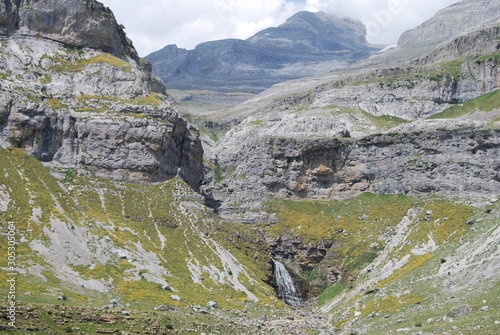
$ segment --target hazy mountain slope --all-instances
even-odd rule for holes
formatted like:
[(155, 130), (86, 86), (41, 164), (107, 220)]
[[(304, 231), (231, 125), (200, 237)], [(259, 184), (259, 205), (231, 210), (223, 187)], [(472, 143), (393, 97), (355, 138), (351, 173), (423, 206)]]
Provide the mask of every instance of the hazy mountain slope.
[(417, 28), (404, 32), (399, 39), (398, 46), (402, 47), (412, 45), (435, 44), (442, 42), (459, 34), (474, 30), (480, 26), (488, 24), (494, 24), (499, 22), (500, 12), (498, 1), (494, 0), (468, 0), (458, 2), (438, 12), (434, 17), (423, 23)]
[(348, 19), (342, 19), (321, 13), (299, 12), (278, 27), (265, 29), (245, 41), (232, 39), (202, 43), (193, 50), (186, 50), (170, 45), (145, 57), (153, 64), (153, 72), (163, 80), (168, 88), (187, 89), (207, 89), (219, 91), (228, 91), (259, 92), (280, 81), (317, 74), (341, 67), (360, 59), (366, 58), (378, 48), (367, 43), (365, 27), (360, 22)]

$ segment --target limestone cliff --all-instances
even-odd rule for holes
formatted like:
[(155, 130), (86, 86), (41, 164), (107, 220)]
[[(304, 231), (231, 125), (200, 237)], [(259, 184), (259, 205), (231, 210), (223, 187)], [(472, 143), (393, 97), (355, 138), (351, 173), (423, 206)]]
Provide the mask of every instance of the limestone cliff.
[(57, 0), (41, 1), (31, 0), (27, 1), (15, 0), (5, 0), (0, 3), (0, 34), (7, 36), (29, 36), (48, 39), (76, 47), (86, 47), (100, 50), (118, 55), (127, 55), (137, 59), (137, 55), (131, 41), (126, 38), (123, 27), (118, 25), (111, 10), (95, 0)]
[(42, 3), (35, 1), (2, 1), (0, 32), (4, 35), (0, 41), (0, 126), (2, 147), (21, 147), (42, 161), (82, 168), (87, 167), (100, 174), (118, 179), (141, 182), (163, 181), (178, 175), (182, 176), (194, 189), (198, 189), (203, 175), (202, 150), (197, 130), (191, 127), (180, 115), (173, 100), (166, 94), (164, 85), (151, 74), (151, 65), (138, 58), (132, 44), (127, 40), (123, 31), (116, 23), (111, 11), (96, 1), (56, 0)]

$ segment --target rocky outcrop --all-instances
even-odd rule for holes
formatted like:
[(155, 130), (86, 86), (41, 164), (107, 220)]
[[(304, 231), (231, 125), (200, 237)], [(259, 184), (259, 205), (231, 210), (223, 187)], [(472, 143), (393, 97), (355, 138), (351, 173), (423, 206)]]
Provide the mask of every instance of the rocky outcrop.
[(150, 117), (144, 114), (144, 118), (115, 114), (105, 116), (70, 111), (52, 110), (44, 106), (33, 105), (34, 110), (30, 110), (16, 102), (11, 102), (11, 107), (7, 112), (9, 116), (7, 122), (1, 127), (5, 136), (2, 145), (23, 148), (42, 161), (58, 163), (71, 167), (88, 168), (103, 176), (110, 176), (115, 179), (138, 182), (154, 182), (163, 181), (179, 175), (197, 190), (201, 181), (203, 168), (201, 163), (202, 149), (194, 129), (188, 127), (182, 118), (171, 116), (169, 111), (164, 111), (162, 117)]
[(172, 98), (166, 94), (164, 85), (152, 75), (150, 65), (138, 59), (131, 44), (126, 41), (111, 12), (100, 3), (92, 1), (60, 1), (46, 3), (26, 1), (3, 2), (3, 36), (0, 46), (0, 144), (4, 147), (22, 148), (42, 161), (65, 166), (91, 169), (101, 175), (123, 180), (139, 182), (152, 182), (163, 181), (179, 175), (195, 189), (199, 189), (203, 175), (203, 152), (197, 131), (182, 118)]
[(207, 89), (221, 91), (259, 92), (281, 81), (323, 73), (339, 67), (343, 67), (357, 60), (366, 58), (380, 48), (366, 42), (366, 29), (361, 22), (332, 16), (322, 13), (300, 12), (291, 17), (282, 25), (264, 30), (246, 40), (231, 39), (202, 43), (193, 50), (178, 49), (176, 45), (170, 45), (146, 57), (153, 65), (154, 73), (162, 79), (168, 87), (184, 89)]
[(39, 1), (3, 0), (0, 4), (0, 35), (9, 36), (28, 36), (52, 40), (68, 45), (81, 48), (86, 47), (100, 50), (117, 55), (127, 55), (139, 59), (131, 41), (126, 38), (123, 27), (118, 25), (111, 10), (95, 0), (59, 0)]
[(309, 144), (295, 152), (274, 153), (275, 168), (271, 167), (271, 171), (276, 171), (280, 177), (267, 180), (266, 188), (279, 188), (282, 195), (316, 198), (334, 198), (351, 196), (362, 191), (370, 191), (383, 194), (414, 194), (431, 192), (449, 194), (491, 194), (500, 190), (497, 156), (500, 148), (500, 142), (496, 131), (475, 132), (474, 129), (463, 129), (459, 127), (451, 131), (444, 128), (440, 130), (410, 133), (393, 133), (369, 136), (347, 144), (343, 144), (333, 141), (317, 142), (311, 149)]
[(481, 29), (461, 34), (458, 36), (453, 38), (449, 41), (438, 46), (431, 52), (427, 55), (417, 60), (416, 64), (426, 64), (453, 60), (454, 59), (479, 57), (482, 55), (494, 54), (499, 52), (500, 48), (500, 43), (499, 39), (500, 35), (500, 23), (496, 23), (496, 24), (483, 26)]
[(497, 0), (468, 0), (458, 2), (438, 12), (435, 16), (414, 29), (404, 32), (399, 39), (398, 46), (402, 47), (422, 44), (433, 45), (443, 42), (457, 35), (470, 30), (474, 30), (486, 24), (493, 23), (498, 23), (500, 15), (500, 5)]
[(469, 60), (459, 59), (455, 61), (442, 62), (438, 64), (427, 63), (425, 67), (414, 66), (379, 69), (367, 74), (338, 79), (334, 82), (317, 88), (309, 108), (327, 108), (331, 106), (346, 107), (361, 110), (375, 116), (381, 116), (388, 115), (412, 121), (426, 118), (438, 113), (453, 105), (458, 104), (492, 91), (498, 88), (498, 68), (496, 59), (481, 58), (477, 54), (474, 58)]
[(332, 241), (324, 241), (315, 244), (311, 243), (306, 243), (299, 237), (286, 233), (278, 238), (269, 242), (269, 246), (272, 256), (275, 258), (294, 262), (292, 263), (299, 266), (296, 270), (309, 271), (313, 270), (316, 265), (322, 261), (327, 254), (327, 251), (332, 247), (333, 243)]

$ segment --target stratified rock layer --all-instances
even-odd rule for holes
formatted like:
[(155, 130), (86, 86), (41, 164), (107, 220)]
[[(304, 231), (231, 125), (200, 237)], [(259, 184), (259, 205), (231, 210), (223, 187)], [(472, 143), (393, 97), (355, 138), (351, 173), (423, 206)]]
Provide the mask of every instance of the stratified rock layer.
[(3, 147), (20, 147), (41, 160), (70, 167), (89, 168), (104, 176), (111, 176), (117, 179), (139, 182), (163, 181), (179, 175), (197, 191), (203, 177), (203, 152), (197, 130), (191, 127), (180, 115), (173, 100), (166, 94), (164, 85), (152, 75), (150, 65), (139, 58), (109, 9), (94, 1), (66, 0), (52, 0), (47, 2), (29, 1), (5, 1), (1, 3), (0, 31), (3, 36), (0, 41), (0, 142)]
[(117, 23), (111, 10), (95, 0), (54, 0), (42, 1), (30, 0), (26, 1), (18, 0), (5, 0), (0, 3), (0, 35), (11, 36), (29, 36), (48, 39), (77, 47), (86, 47), (100, 50), (118, 55), (126, 54), (137, 59), (137, 54), (134, 49), (131, 42), (127, 39), (123, 30)]

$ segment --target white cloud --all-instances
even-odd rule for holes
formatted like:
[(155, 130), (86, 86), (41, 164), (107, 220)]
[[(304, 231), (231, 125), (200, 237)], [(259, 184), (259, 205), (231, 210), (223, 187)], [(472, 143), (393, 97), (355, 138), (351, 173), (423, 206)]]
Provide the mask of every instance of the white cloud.
[(416, 26), (432, 16), (436, 11), (453, 3), (458, 0), (421, 0), (417, 1), (407, 0), (253, 0), (142, 0), (100, 0), (114, 12), (118, 22), (125, 26), (127, 34), (133, 41), (140, 55), (144, 56), (169, 44), (176, 44), (180, 47), (192, 49), (199, 43), (226, 38), (235, 38), (246, 39), (260, 30), (283, 23), (289, 17), (300, 10), (323, 11), (341, 16), (346, 16), (362, 20), (368, 28), (368, 40), (373, 43), (386, 44), (394, 44), (402, 32)]

